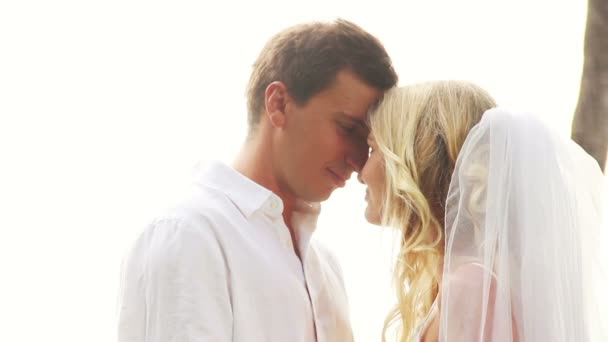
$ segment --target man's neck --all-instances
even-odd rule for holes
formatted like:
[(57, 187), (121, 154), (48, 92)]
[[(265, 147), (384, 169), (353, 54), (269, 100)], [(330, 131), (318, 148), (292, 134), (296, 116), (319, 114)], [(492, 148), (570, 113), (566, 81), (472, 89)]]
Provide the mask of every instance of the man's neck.
[(295, 207), (295, 197), (286, 193), (280, 185), (274, 166), (272, 144), (261, 139), (251, 138), (242, 147), (239, 153), (233, 163), (233, 168), (256, 183), (268, 189), (278, 196), (283, 202), (283, 216), (285, 223), (289, 228), (293, 236), (291, 225), (291, 219), (292, 213)]
[(232, 165), (234, 169), (258, 184), (270, 190), (278, 196), (283, 202), (283, 211), (282, 216), (290, 234), (294, 251), (301, 260), (297, 236), (292, 225), (292, 216), (295, 206), (295, 198), (292, 196), (288, 196), (282, 191), (274, 168), (272, 148), (271, 144), (251, 139), (244, 144)]

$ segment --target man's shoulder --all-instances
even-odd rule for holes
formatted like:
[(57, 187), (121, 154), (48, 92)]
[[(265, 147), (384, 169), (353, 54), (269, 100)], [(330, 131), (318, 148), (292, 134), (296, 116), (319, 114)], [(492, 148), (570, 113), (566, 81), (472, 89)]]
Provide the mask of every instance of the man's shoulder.
[(170, 234), (174, 236), (190, 235), (193, 234), (211, 237), (215, 236), (227, 222), (228, 216), (235, 215), (236, 209), (234, 205), (225, 194), (218, 190), (207, 187), (196, 187), (189, 191), (178, 201), (174, 203), (166, 209), (149, 220), (142, 234), (149, 236)]
[(225, 193), (220, 190), (207, 186), (197, 185), (188, 191), (181, 199), (158, 216), (154, 218), (153, 222), (164, 221), (178, 221), (194, 223), (198, 223), (203, 222), (212, 223), (228, 215), (232, 215), (236, 208)]

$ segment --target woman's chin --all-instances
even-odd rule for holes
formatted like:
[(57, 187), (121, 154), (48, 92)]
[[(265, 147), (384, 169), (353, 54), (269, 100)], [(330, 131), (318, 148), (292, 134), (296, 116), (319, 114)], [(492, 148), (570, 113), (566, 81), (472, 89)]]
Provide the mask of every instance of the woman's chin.
[(376, 225), (380, 225), (381, 221), (380, 216), (377, 212), (375, 212), (368, 206), (366, 209), (365, 213), (365, 217), (367, 221), (371, 224)]

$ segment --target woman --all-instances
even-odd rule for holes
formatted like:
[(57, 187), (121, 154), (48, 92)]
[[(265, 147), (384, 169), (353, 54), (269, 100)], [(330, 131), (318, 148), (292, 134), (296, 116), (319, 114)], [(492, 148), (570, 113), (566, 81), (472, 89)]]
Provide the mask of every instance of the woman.
[(399, 341), (608, 341), (605, 331), (605, 298), (597, 297), (601, 292), (596, 251), (599, 222), (602, 175), (596, 163), (574, 143), (558, 137), (531, 116), (514, 114), (495, 108), (495, 102), (483, 89), (466, 82), (445, 81), (421, 84), (390, 90), (370, 118), (370, 156), (360, 175), (360, 180), (368, 186), (366, 217), (370, 222), (401, 229), (401, 245), (394, 271), (398, 303), (386, 319), (383, 337), (385, 341), (390, 327), (396, 327)]

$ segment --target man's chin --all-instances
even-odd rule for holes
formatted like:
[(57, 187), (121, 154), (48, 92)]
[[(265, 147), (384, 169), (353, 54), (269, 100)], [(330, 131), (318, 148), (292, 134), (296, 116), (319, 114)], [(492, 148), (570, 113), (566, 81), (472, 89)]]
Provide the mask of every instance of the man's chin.
[(329, 191), (331, 192), (319, 193), (312, 196), (310, 197), (312, 198), (307, 201), (311, 202), (323, 202), (330, 198), (330, 197), (333, 192), (334, 191)]
[(331, 191), (319, 191), (312, 193), (314, 192), (308, 191), (304, 192), (304, 191), (299, 194), (298, 198), (306, 202), (322, 202), (328, 199), (333, 192), (333, 190)]
[(327, 186), (329, 187), (319, 188), (314, 194), (312, 193), (310, 194), (313, 202), (323, 202), (329, 199), (335, 192), (335, 191), (340, 189), (333, 186)]

